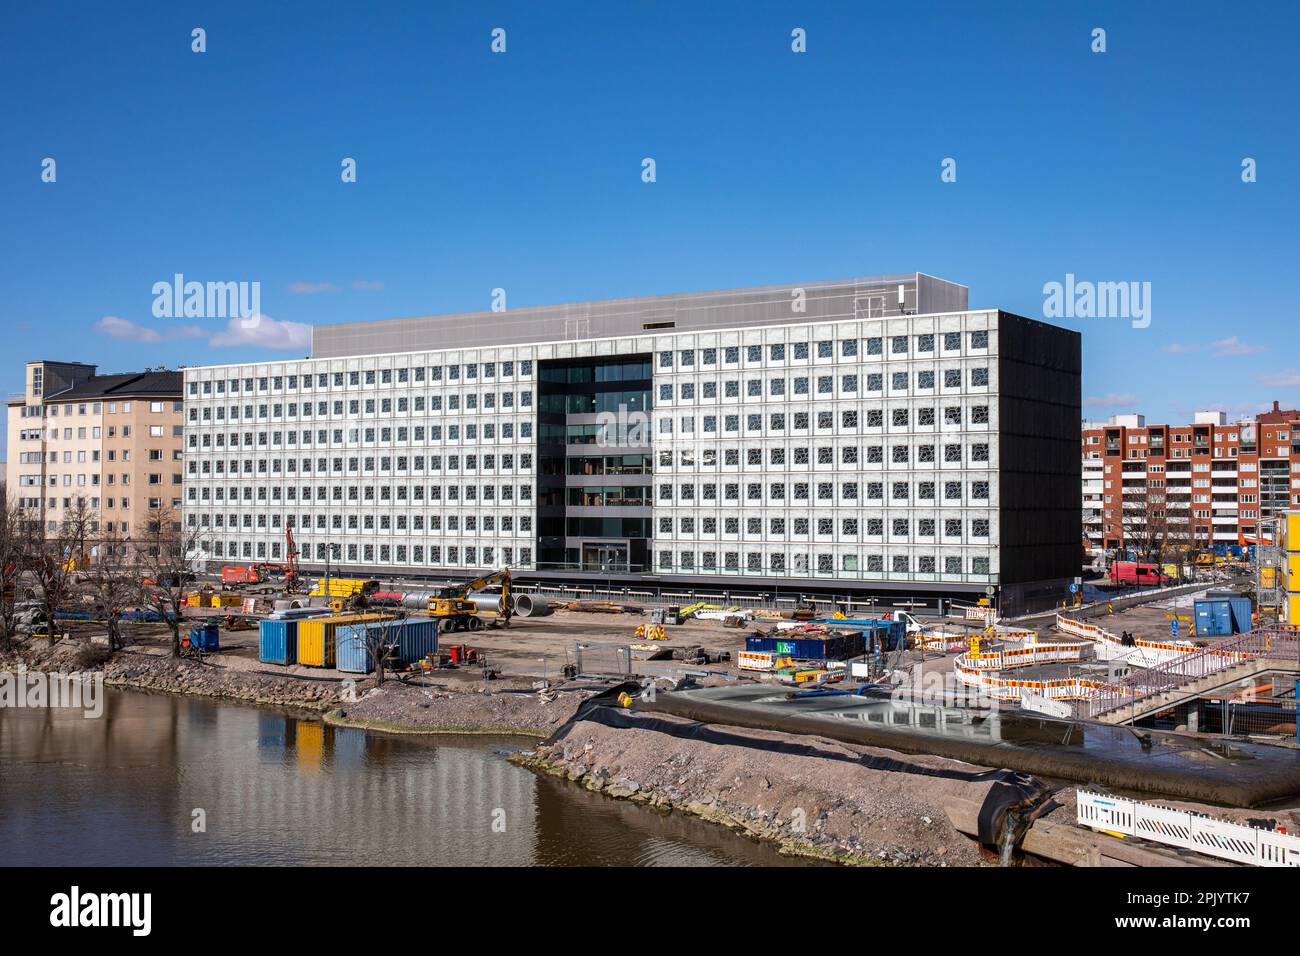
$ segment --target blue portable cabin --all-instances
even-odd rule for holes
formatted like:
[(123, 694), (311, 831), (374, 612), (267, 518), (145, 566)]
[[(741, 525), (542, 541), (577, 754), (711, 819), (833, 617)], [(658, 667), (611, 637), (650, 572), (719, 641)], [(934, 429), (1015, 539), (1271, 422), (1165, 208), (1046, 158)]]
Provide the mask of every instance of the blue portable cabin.
[(259, 627), (259, 661), (285, 665), (295, 663), (297, 659), (297, 629), (298, 621), (293, 619), (282, 620), (261, 620)]
[(337, 628), (335, 632), (335, 666), (339, 671), (351, 673), (369, 673), (374, 670), (374, 662), (368, 646), (365, 623)]
[(379, 629), (388, 642), (397, 646), (399, 660), (404, 664), (414, 663), (437, 651), (438, 643), (437, 619), (407, 619), (394, 622), (370, 622), (338, 628), (335, 633), (337, 670), (351, 673), (371, 673), (374, 669), (374, 661), (369, 647), (371, 632)]

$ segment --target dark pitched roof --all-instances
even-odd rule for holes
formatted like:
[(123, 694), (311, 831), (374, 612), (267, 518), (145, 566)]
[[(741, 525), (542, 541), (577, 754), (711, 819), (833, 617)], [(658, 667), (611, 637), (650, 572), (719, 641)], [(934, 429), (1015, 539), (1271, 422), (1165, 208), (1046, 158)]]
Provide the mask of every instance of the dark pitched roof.
[(98, 375), (53, 395), (46, 396), (46, 401), (62, 401), (105, 398), (126, 398), (137, 396), (181, 398), (183, 387), (183, 373), (179, 371), (160, 370), (126, 374)]

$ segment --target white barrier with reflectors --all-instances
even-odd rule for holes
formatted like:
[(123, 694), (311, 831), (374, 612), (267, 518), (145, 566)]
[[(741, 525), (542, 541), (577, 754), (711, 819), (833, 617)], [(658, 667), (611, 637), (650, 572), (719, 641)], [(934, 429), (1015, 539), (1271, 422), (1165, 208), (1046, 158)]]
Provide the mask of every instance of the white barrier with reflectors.
[(1271, 830), (1221, 820), (1196, 813), (1080, 790), (1076, 794), (1078, 824), (1095, 829), (1133, 836), (1250, 865), (1276, 867), (1300, 867), (1300, 838), (1281, 831)]
[(742, 651), (737, 654), (737, 663), (738, 669), (747, 670), (770, 671), (774, 669), (777, 655), (772, 652), (756, 652)]
[(1062, 702), (1029, 692), (1024, 692), (1019, 700), (1023, 709), (1044, 714), (1051, 717), (1069, 719), (1073, 713), (1071, 706)]

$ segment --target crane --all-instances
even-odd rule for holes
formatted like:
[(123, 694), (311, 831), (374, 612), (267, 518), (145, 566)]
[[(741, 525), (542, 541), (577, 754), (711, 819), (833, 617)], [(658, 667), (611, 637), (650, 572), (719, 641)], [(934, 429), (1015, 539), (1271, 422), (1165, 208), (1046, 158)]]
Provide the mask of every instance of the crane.
[(429, 598), (428, 609), (431, 615), (445, 623), (449, 631), (478, 630), (484, 627), (478, 604), (469, 598), (473, 593), (498, 582), (501, 586), (501, 596), (496, 615), (498, 623), (508, 627), (512, 614), (511, 589), (511, 576), (508, 568), (481, 577), (462, 585), (449, 586), (436, 595)]
[[(284, 563), (276, 563), (260, 562), (250, 566), (247, 583), (256, 584), (267, 581), (273, 577), (283, 578), (286, 593), (293, 594), (299, 590), (301, 583), (298, 561), (298, 551), (293, 536), (291, 524), (286, 524), (286, 555)], [(223, 569), (223, 583), (226, 582), (226, 571), (239, 569)], [(231, 581), (237, 581), (237, 576), (232, 575)]]

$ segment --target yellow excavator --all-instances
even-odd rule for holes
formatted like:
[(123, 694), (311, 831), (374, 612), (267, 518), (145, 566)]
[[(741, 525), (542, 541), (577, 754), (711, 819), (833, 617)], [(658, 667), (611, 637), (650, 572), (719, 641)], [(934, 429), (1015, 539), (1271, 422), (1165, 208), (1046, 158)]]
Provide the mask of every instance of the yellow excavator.
[[(498, 626), (508, 627), (512, 614), (511, 587), (511, 576), (507, 568), (461, 585), (446, 588), (439, 594), (429, 599), (428, 610), (431, 615), (440, 621), (447, 631), (481, 630), (487, 618)], [(485, 608), (470, 598), (473, 593), (498, 582), (501, 586), (501, 594), (496, 609)]]

